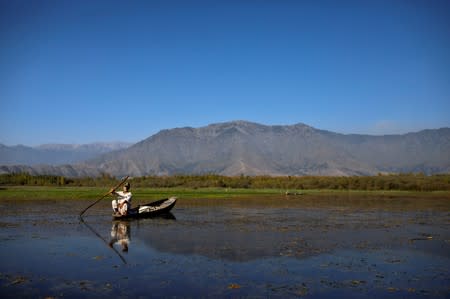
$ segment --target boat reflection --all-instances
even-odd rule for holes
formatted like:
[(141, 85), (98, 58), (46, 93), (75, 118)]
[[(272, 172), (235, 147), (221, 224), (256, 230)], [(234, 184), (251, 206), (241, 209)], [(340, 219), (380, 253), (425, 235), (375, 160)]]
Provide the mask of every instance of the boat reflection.
[(112, 222), (112, 226), (110, 232), (110, 239), (109, 241), (100, 234), (92, 225), (88, 223), (81, 217), (79, 218), (81, 223), (93, 233), (97, 237), (105, 244), (114, 251), (124, 264), (127, 264), (126, 260), (124, 257), (116, 247), (119, 247), (123, 253), (128, 253), (131, 237), (131, 224), (136, 224), (139, 229), (140, 221), (145, 221), (157, 218), (157, 219), (176, 220), (176, 217), (172, 213), (168, 212), (154, 217), (148, 217), (152, 219), (143, 219), (131, 220), (133, 219), (125, 220), (116, 220)]
[(174, 216), (171, 212), (167, 212), (169, 213), (161, 214), (160, 215), (153, 217), (149, 217), (152, 218), (156, 218), (170, 220), (176, 220), (175, 214)]
[(111, 246), (110, 242), (109, 242), (104, 238), (89, 224), (81, 217), (80, 218), (80, 223), (81, 223), (86, 227), (96, 236), (102, 241), (106, 244), (117, 254), (124, 264), (128, 264), (127, 263), (125, 259), (120, 253), (120, 252), (116, 250), (113, 246)]
[[(138, 219), (134, 220), (113, 220), (112, 224), (110, 236), (110, 240), (108, 244), (111, 248), (116, 249), (116, 246), (120, 248), (122, 252), (128, 252), (129, 247), (131, 238), (131, 223), (135, 223), (139, 227), (142, 221), (145, 221), (145, 219)], [(163, 214), (153, 217), (149, 217), (152, 219), (158, 218), (156, 219), (176, 220), (176, 218), (171, 212)]]
[(130, 223), (126, 221), (114, 221), (112, 225), (111, 232), (111, 238), (109, 242), (109, 246), (113, 248), (115, 244), (118, 244), (123, 252), (128, 252), (128, 248), (130, 241)]

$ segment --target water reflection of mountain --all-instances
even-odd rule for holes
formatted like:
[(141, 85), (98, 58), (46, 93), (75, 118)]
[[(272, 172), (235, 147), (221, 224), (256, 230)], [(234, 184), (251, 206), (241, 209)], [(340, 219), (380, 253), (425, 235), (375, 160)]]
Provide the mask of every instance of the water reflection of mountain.
[(172, 228), (161, 230), (147, 230), (139, 232), (136, 236), (137, 239), (141, 239), (145, 244), (159, 251), (187, 255), (201, 255), (209, 258), (218, 259), (223, 259), (235, 261), (242, 261), (280, 255), (280, 250), (279, 245), (283, 238), (280, 234), (274, 233), (268, 233), (237, 231), (214, 231), (206, 229), (194, 229), (189, 231)]
[[(324, 253), (330, 253), (338, 249), (363, 250), (378, 250), (382, 248), (402, 248), (406, 245), (412, 250), (447, 256), (443, 239), (437, 237), (448, 235), (444, 229), (435, 227), (428, 229), (432, 237), (423, 238), (423, 227), (415, 225), (416, 219), (423, 217), (430, 219), (428, 214), (421, 211), (406, 213), (402, 212), (402, 217), (396, 212), (375, 209), (357, 211), (316, 209), (275, 210), (269, 209), (245, 209), (245, 214), (230, 208), (220, 211), (214, 208), (202, 209), (192, 208), (179, 212), (180, 220), (172, 221), (151, 219), (137, 222), (133, 228), (133, 238), (141, 240), (144, 244), (161, 252), (186, 255), (199, 255), (213, 259), (235, 261), (246, 261), (265, 258), (284, 256), (299, 258), (305, 258)], [(433, 214), (434, 218), (445, 217), (447, 214)]]
[(311, 245), (311, 233), (305, 233), (301, 228), (298, 221), (299, 213), (293, 213), (287, 210), (257, 209), (234, 209), (229, 207), (226, 209), (211, 207), (206, 211), (202, 208), (192, 208), (182, 211), (180, 221), (169, 221), (161, 219), (146, 219), (136, 223), (136, 229), (133, 228), (133, 239), (138, 239), (148, 246), (162, 252), (186, 255), (199, 255), (214, 259), (236, 261), (246, 261), (264, 258), (284, 256), (304, 257), (313, 255), (330, 249), (331, 244), (321, 247), (316, 243)]
[[(305, 241), (311, 238), (311, 232), (309, 237), (305, 237), (305, 233), (300, 231), (297, 226), (290, 224), (288, 230), (284, 224), (270, 222), (260, 223), (251, 221), (244, 224), (239, 221), (228, 219), (217, 219), (204, 222), (191, 221), (187, 222), (174, 221), (170, 222), (159, 220), (140, 221), (133, 230), (133, 239), (138, 239), (143, 243), (152, 248), (161, 252), (186, 255), (200, 255), (208, 258), (242, 262), (257, 259), (284, 256), (290, 256), (303, 258), (326, 251), (330, 251), (333, 246), (330, 242), (325, 246), (319, 247), (325, 243), (317, 238), (313, 243)], [(321, 242), (320, 246), (317, 241)]]

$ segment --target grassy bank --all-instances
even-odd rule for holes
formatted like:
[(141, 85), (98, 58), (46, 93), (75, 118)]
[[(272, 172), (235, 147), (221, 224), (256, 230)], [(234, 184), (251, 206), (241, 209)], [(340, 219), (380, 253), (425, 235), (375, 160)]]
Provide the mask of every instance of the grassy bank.
[[(443, 190), (450, 191), (450, 174), (431, 175), (417, 174), (400, 174), (369, 176), (332, 177), (326, 176), (225, 176), (211, 174), (199, 175), (148, 176), (130, 178), (133, 187), (142, 188), (179, 188), (196, 189), (207, 188), (230, 189), (245, 189), (258, 190), (262, 189), (285, 190), (339, 190), (345, 192), (349, 190), (388, 191), (434, 191)], [(120, 179), (107, 175), (98, 177), (68, 178), (59, 176), (41, 175), (35, 176), (23, 173), (0, 175), (0, 186), (36, 186), (59, 187), (100, 187), (107, 188), (118, 183)]]
[[(353, 190), (348, 191), (338, 190), (289, 190), (289, 195), (286, 195), (286, 190), (276, 189), (267, 189), (201, 188), (135, 188), (132, 190), (135, 200), (146, 200), (163, 198), (171, 196), (177, 196), (178, 198), (195, 199), (220, 198), (226, 199), (233, 198), (240, 198), (260, 196), (263, 197), (275, 196), (298, 197), (310, 195), (321, 196), (369, 196), (392, 197), (445, 197), (450, 199), (450, 191), (416, 192), (418, 191), (385, 191), (381, 190), (377, 191)], [(107, 188), (99, 187), (53, 187), (31, 186), (4, 186), (0, 188), (0, 200), (5, 199), (29, 200), (44, 199), (62, 200), (67, 199), (94, 200), (99, 198), (109, 191)]]

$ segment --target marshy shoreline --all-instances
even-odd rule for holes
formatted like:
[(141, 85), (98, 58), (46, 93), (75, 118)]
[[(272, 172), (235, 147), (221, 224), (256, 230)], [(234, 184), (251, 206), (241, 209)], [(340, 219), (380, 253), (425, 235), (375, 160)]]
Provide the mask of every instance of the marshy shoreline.
[[(128, 251), (122, 252), (119, 246), (114, 247), (125, 258), (126, 264), (106, 245), (117, 222), (111, 219), (110, 199), (103, 200), (83, 215), (83, 219), (96, 231), (97, 236), (79, 220), (78, 213), (90, 203), (89, 198), (65, 198), (74, 189), (63, 189), (54, 199), (16, 198), (0, 200), (3, 212), (0, 218), (0, 253), (4, 261), (0, 267), (1, 298), (32, 298), (41, 297), (68, 298), (137, 297), (141, 296), (193, 298), (200, 297), (228, 298), (232, 297), (281, 298), (319, 298), (332, 296), (350, 298), (397, 297), (420, 298), (429, 297), (448, 298), (450, 277), (450, 228), (448, 220), (450, 201), (448, 196), (411, 196), (305, 195), (297, 196), (273, 195), (248, 195), (232, 197), (188, 197), (189, 193), (178, 192), (180, 198), (172, 212), (174, 217), (169, 219), (159, 218), (120, 222), (127, 230), (130, 242)], [(150, 193), (141, 192), (137, 187), (134, 204), (162, 195), (161, 190)], [(101, 189), (95, 188), (90, 191), (94, 199)], [(174, 189), (165, 190), (177, 195)], [(15, 192), (23, 192), (24, 188), (18, 188)]]

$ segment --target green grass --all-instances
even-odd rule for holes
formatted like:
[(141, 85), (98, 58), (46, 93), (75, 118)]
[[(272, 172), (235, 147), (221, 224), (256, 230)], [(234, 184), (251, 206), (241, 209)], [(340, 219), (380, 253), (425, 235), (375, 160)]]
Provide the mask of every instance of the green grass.
[[(99, 198), (107, 193), (108, 189), (96, 187), (33, 187), (25, 186), (15, 187), (4, 187), (0, 189), (0, 199), (53, 199), (58, 200), (71, 199), (90, 200)], [(135, 188), (132, 190), (134, 198), (145, 199), (154, 199), (163, 198), (171, 196), (175, 196), (185, 198), (221, 198), (240, 197), (260, 195), (279, 195), (280, 191), (268, 189), (232, 189), (210, 188), (190, 189), (192, 188)]]
[[(190, 188), (135, 188), (132, 190), (134, 198), (139, 200), (156, 199), (172, 196), (188, 199), (215, 199), (240, 198), (260, 196), (264, 197), (285, 195), (286, 190), (274, 189), (252, 189), (200, 188), (196, 189)], [(4, 187), (0, 188), (0, 200), (5, 199), (12, 199), (35, 200), (42, 199), (63, 200), (67, 199), (94, 200), (99, 198), (109, 191), (107, 188), (93, 187), (45, 187), (16, 186), (12, 187)], [(337, 190), (289, 190), (290, 193), (296, 193), (300, 195), (289, 195), (295, 197), (307, 195), (322, 196), (379, 196), (400, 197), (404, 196), (415, 197), (446, 197), (450, 198), (450, 191), (419, 192), (407, 191), (376, 191), (354, 190), (349, 191)]]

